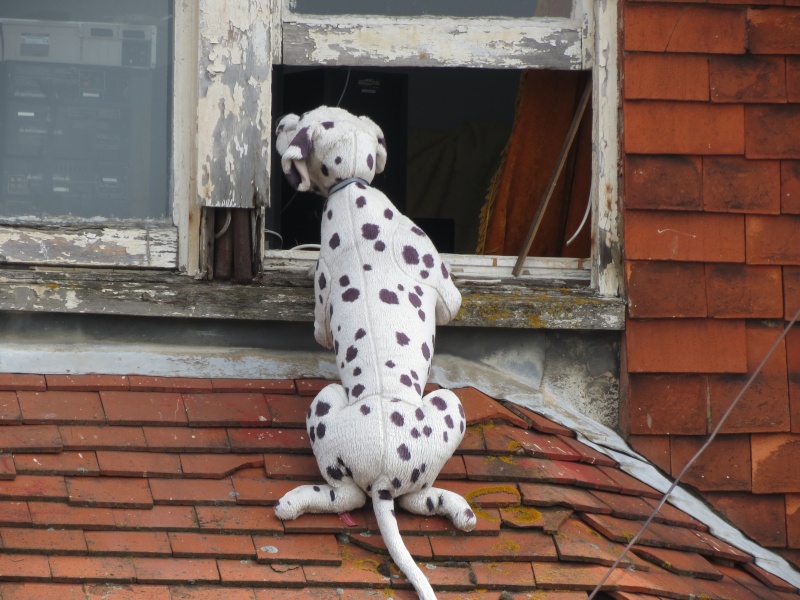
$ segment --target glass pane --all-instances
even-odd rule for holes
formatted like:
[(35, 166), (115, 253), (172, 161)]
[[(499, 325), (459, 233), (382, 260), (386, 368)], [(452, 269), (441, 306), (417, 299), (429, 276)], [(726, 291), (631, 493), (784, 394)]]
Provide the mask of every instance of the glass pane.
[(571, 17), (572, 0), (496, 0), (489, 2), (481, 0), (291, 0), (291, 10), (297, 13), (327, 15), (342, 15), (347, 14), (393, 16), (420, 16), (485, 17), (494, 16), (518, 18), (531, 17)]
[(1, 0), (0, 15), (0, 216), (68, 216), (80, 218), (165, 218), (170, 212), (168, 193), (168, 161), (170, 86), (172, 0)]

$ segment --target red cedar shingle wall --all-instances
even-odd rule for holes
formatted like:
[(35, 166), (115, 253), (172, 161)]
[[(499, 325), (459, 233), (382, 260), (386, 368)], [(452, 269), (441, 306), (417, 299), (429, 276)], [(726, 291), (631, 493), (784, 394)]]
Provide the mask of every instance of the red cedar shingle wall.
[[(626, 0), (622, 12), (625, 274), (630, 303), (626, 336), (622, 420), (633, 446), (675, 476), (703, 441), (800, 304), (800, 0), (736, 0), (699, 2)], [(715, 442), (687, 476), (687, 481), (706, 494), (708, 500), (760, 543), (775, 548), (800, 567), (800, 325), (778, 348), (751, 390), (745, 394)]]

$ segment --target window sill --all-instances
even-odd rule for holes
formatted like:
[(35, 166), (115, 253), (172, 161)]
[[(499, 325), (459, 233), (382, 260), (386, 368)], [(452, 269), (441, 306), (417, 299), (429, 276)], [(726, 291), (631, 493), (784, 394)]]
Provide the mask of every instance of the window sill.
[[(228, 283), (197, 280), (182, 274), (150, 271), (46, 270), (34, 269), (0, 269), (0, 311), (125, 315), (129, 316), (292, 321), (313, 321), (313, 283), (305, 274), (273, 272), (265, 274), (250, 285), (241, 286)], [(452, 325), (457, 326), (550, 329), (618, 330), (624, 329), (625, 303), (618, 297), (601, 297), (583, 284), (531, 282), (481, 282), (458, 282), (463, 298), (461, 310)]]

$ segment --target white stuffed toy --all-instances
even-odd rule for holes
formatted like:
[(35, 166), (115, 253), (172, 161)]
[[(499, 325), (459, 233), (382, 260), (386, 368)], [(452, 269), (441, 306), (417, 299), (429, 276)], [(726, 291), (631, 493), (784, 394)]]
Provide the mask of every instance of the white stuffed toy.
[(452, 492), (431, 486), (463, 438), (467, 420), (457, 395), (444, 388), (423, 396), (435, 343), (435, 326), (453, 320), (462, 300), (442, 259), (427, 236), (397, 209), (383, 193), (369, 185), (375, 175), (384, 169), (387, 151), (380, 127), (366, 117), (356, 117), (341, 109), (322, 106), (300, 117), (289, 114), (279, 121), (276, 143), (288, 181), (300, 191), (313, 191), (328, 198), (322, 219), (320, 255), (315, 274), (315, 338), (323, 346), (334, 349), (342, 385), (330, 384), (317, 395), (307, 414), (308, 434), (321, 472), (328, 485), (303, 485), (284, 495), (274, 509), (279, 519), (294, 519), (304, 513), (341, 513), (361, 507), (371, 497), (377, 521), (390, 555), (424, 600), (435, 599), (433, 590), (403, 544), (394, 513), (394, 498), (404, 510), (423, 515), (448, 516), (459, 530), (471, 531), (477, 519), (464, 498)]

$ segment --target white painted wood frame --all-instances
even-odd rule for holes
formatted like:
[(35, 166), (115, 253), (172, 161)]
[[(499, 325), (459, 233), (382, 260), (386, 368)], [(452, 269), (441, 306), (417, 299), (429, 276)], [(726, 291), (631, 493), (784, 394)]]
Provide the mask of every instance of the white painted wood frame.
[[(393, 18), (364, 15), (320, 16), (293, 13), (290, 8), (291, 0), (280, 0), (281, 51), (274, 61), (293, 66), (325, 65), (371, 67), (401, 66), (406, 67), (542, 68), (574, 70), (591, 70), (594, 84), (593, 102), (592, 257), (577, 267), (573, 259), (527, 259), (525, 273), (517, 281), (584, 280), (601, 297), (618, 297), (621, 291), (621, 229), (618, 193), (619, 161), (618, 134), (619, 85), (617, 60), (617, 0), (575, 0), (572, 18), (542, 18), (528, 19), (411, 17)], [(511, 279), (508, 257), (449, 256), (456, 276), (465, 280)], [(313, 253), (306, 260), (299, 254), (268, 252), (265, 269), (286, 268), (300, 271), (313, 265)]]

